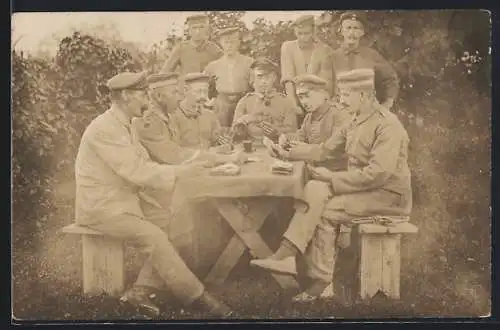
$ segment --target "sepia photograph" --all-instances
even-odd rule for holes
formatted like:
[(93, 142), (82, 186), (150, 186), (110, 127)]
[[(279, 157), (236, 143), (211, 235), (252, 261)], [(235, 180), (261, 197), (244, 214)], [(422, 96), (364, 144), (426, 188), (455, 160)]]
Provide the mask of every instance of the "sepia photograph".
[(491, 314), (491, 85), (491, 12), (484, 10), (325, 10), (304, 11), (17, 12), (12, 15), (11, 34), (11, 168), (12, 206), (11, 229), (11, 322), (35, 321), (260, 320), (309, 319), (348, 320), (438, 318), (488, 318)]

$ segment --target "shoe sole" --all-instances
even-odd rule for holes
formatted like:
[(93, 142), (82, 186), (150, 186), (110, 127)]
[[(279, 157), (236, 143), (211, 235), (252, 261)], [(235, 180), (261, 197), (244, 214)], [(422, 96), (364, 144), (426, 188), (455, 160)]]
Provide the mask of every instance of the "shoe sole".
[(255, 267), (256, 267), (275, 273), (281, 275), (289, 275), (296, 276), (298, 272), (294, 271), (288, 271), (281, 269), (274, 268), (263, 265), (256, 263), (251, 262), (250, 264)]

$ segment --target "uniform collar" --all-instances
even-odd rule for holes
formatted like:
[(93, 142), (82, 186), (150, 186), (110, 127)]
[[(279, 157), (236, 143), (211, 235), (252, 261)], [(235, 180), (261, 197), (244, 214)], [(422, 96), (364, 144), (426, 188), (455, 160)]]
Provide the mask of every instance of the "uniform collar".
[(186, 117), (191, 118), (196, 118), (200, 115), (200, 111), (198, 110), (190, 110), (185, 107), (181, 104), (179, 104), (179, 108), (183, 113)]
[(154, 112), (158, 115), (158, 117), (165, 121), (168, 121), (168, 116), (165, 114), (168, 114), (168, 111), (166, 111), (165, 107), (159, 104), (158, 102), (153, 99), (151, 101), (151, 107)]
[(311, 119), (313, 119), (316, 121), (320, 121), (329, 111), (332, 105), (327, 102), (327, 103), (323, 105), (320, 109), (316, 110), (316, 112), (315, 113), (311, 113)]
[(192, 42), (189, 43), (197, 50), (200, 51), (205, 50), (208, 44), (208, 42), (206, 39), (204, 42), (203, 40), (200, 44), (196, 45)]
[(114, 117), (121, 123), (125, 126), (128, 127), (131, 125), (131, 118), (126, 115), (124, 111), (120, 109), (118, 105), (114, 104), (113, 104), (109, 110), (109, 111), (112, 115)]
[(342, 50), (344, 54), (359, 54), (360, 50), (360, 46), (358, 43), (358, 46), (354, 48), (349, 48), (344, 42), (340, 47)]
[(303, 45), (299, 45), (301, 44), (297, 41), (297, 44), (298, 48), (302, 50), (307, 49), (313, 49), (317, 46), (318, 42), (314, 37), (313, 40), (311, 44), (307, 46)]
[(374, 100), (372, 107), (371, 105), (372, 111), (364, 113), (357, 115), (356, 114), (354, 118), (354, 122), (357, 126), (358, 125), (364, 122), (377, 113), (381, 114), (382, 116), (386, 116), (387, 112), (387, 110), (377, 102), (375, 101)]

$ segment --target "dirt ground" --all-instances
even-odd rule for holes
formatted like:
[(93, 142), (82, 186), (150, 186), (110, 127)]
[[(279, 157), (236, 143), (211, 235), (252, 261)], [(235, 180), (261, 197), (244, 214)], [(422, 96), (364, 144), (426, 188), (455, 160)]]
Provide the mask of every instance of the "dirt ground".
[[(485, 279), (473, 277), (471, 270), (458, 264), (452, 269), (437, 262), (431, 266), (432, 272), (409, 270), (410, 264), (408, 260), (402, 259), (401, 300), (393, 302), (382, 295), (377, 295), (370, 301), (351, 301), (348, 294), (354, 278), (345, 267), (336, 278), (335, 284), (337, 288), (345, 287), (338, 299), (304, 304), (294, 304), (289, 301), (293, 292), (283, 292), (271, 276), (265, 272), (249, 267), (250, 256), (246, 253), (223, 286), (209, 288), (213, 293), (232, 307), (244, 319), (310, 318), (319, 319), (329, 318), (346, 319), (360, 318), (461, 317), (487, 316), (490, 306), (489, 293), (484, 284)], [(30, 228), (24, 228), (20, 225), (14, 225), (12, 266), (13, 316), (18, 320), (121, 320), (140, 319), (136, 311), (119, 303), (116, 298), (106, 296), (82, 297), (81, 258), (81, 239), (57, 233), (59, 229), (72, 221), (72, 203), (63, 200), (54, 216), (42, 224), (35, 221), (25, 222), (39, 224)], [(183, 310), (171, 296), (162, 298), (162, 320), (183, 319), (202, 319), (208, 316), (187, 309)], [(131, 284), (137, 276), (143, 256), (137, 254), (131, 249), (127, 249), (127, 284)], [(349, 260), (352, 268), (352, 258), (347, 255), (343, 260)], [(272, 249), (276, 247), (276, 241), (270, 244)], [(464, 287), (458, 291), (457, 283)]]

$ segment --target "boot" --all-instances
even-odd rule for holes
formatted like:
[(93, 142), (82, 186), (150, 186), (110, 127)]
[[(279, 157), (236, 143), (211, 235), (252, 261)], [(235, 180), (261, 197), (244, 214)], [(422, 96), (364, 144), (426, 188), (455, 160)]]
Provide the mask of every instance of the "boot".
[(203, 293), (193, 304), (195, 307), (200, 309), (215, 317), (221, 318), (227, 318), (234, 315), (233, 311), (226, 305), (218, 300), (216, 298), (206, 291), (203, 292)]
[(156, 295), (153, 288), (151, 288), (144, 286), (133, 286), (132, 288), (125, 292), (121, 298), (120, 297), (120, 302), (129, 304), (138, 310), (141, 315), (150, 318), (157, 318), (160, 314), (160, 308), (155, 304), (153, 300)]

